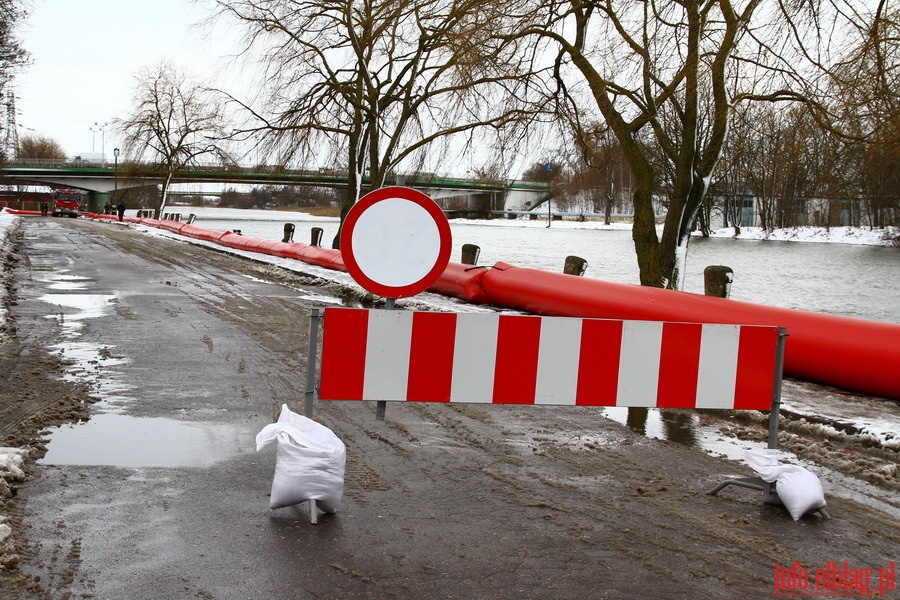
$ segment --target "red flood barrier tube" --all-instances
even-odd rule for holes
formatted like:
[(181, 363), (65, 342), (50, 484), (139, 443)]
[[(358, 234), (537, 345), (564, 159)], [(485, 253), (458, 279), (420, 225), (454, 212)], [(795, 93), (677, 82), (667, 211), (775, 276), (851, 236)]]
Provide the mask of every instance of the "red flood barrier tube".
[(164, 229), (176, 233), (180, 233), (181, 229), (187, 224), (185, 223), (167, 219), (163, 220), (148, 218), (137, 218), (132, 221), (129, 217), (128, 221), (160, 229)]
[(428, 288), (428, 291), (461, 299), (472, 303), (487, 304), (489, 300), (483, 286), (482, 279), (487, 268), (460, 263), (450, 262), (434, 284)]
[(482, 281), (490, 304), (545, 315), (615, 319), (778, 326), (787, 328), (784, 368), (785, 375), (872, 395), (900, 400), (900, 325), (763, 305), (690, 293), (592, 279), (509, 265), (501, 262), (485, 272)]
[(219, 240), (226, 232), (202, 228), (190, 224), (186, 224), (180, 229), (180, 234), (196, 239), (217, 243)]
[(5, 207), (4, 206), (3, 211), (14, 215), (25, 216), (41, 216), (43, 212), (39, 211), (20, 209), (16, 209)]
[(227, 232), (218, 239), (219, 244), (236, 249), (297, 260), (332, 270), (347, 272), (344, 264), (339, 250), (329, 249), (299, 243), (278, 241), (247, 237)]
[(283, 247), (289, 245), (278, 241), (247, 237), (231, 232), (227, 232), (219, 238), (219, 243), (225, 246), (246, 251), (276, 256), (281, 255), (277, 252)]
[(306, 244), (294, 243), (290, 257), (306, 263), (341, 272), (347, 272), (340, 250), (307, 245)]

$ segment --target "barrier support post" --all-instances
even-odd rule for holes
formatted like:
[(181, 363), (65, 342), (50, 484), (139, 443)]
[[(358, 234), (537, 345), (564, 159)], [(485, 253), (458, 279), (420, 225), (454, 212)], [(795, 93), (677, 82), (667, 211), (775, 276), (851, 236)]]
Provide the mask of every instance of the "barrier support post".
[[(304, 416), (312, 419), (313, 413), (314, 402), (317, 398), (316, 377), (316, 370), (318, 338), (319, 321), (321, 317), (319, 308), (310, 308), (308, 345), (307, 371), (304, 410)], [(309, 520), (311, 524), (317, 524), (318, 514), (317, 503), (315, 499), (308, 499)]]
[[(385, 419), (387, 402), (385, 401), (377, 401), (376, 406), (376, 420), (382, 421)], [(385, 310), (395, 310), (395, 298), (385, 298)]]
[[(776, 354), (775, 374), (771, 407), (769, 419), (768, 449), (778, 449), (778, 431), (781, 401), (785, 339), (788, 335), (785, 328), (779, 326)], [(715, 495), (724, 488), (730, 485), (752, 489), (764, 492), (764, 502), (771, 503), (781, 503), (777, 498), (775, 483), (767, 482), (760, 477), (750, 477), (727, 480), (707, 492), (708, 495)], [(824, 519), (831, 519), (830, 515), (822, 508), (812, 511), (820, 513)]]
[(309, 325), (308, 352), (305, 397), (304, 416), (312, 419), (314, 402), (316, 398), (316, 367), (317, 357), (318, 335), (320, 311), (317, 307), (310, 310)]

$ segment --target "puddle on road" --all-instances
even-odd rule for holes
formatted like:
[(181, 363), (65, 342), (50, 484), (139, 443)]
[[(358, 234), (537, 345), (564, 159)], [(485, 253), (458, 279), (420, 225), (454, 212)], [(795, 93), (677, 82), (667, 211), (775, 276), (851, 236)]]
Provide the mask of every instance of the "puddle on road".
[[(79, 340), (86, 320), (107, 316), (117, 298), (115, 294), (55, 293), (39, 296), (40, 300), (52, 306), (46, 318), (61, 320), (64, 341), (49, 347), (70, 364), (63, 379), (88, 384), (101, 401), (93, 408), (102, 412), (93, 414), (88, 422), (68, 425), (48, 430), (50, 438), (46, 455), (38, 463), (52, 465), (112, 466), (130, 468), (175, 467), (206, 467), (236, 455), (255, 450), (253, 436), (262, 427), (242, 426), (159, 418), (141, 418), (121, 414), (133, 400), (131, 392), (134, 387), (120, 380), (117, 367), (129, 361), (115, 355), (115, 346)], [(50, 279), (50, 289), (71, 292), (86, 289), (88, 279), (56, 273)]]
[(49, 289), (70, 291), (86, 289), (88, 284), (92, 280), (88, 278), (79, 276), (54, 273), (52, 276), (44, 278), (43, 281), (53, 282), (48, 286)]
[(206, 467), (237, 455), (255, 451), (253, 434), (247, 426), (192, 422), (161, 418), (141, 418), (109, 413), (93, 415), (88, 422), (63, 426), (53, 430), (46, 455), (37, 462), (41, 464), (55, 465), (110, 466), (130, 468), (177, 467)]
[(634, 407), (604, 407), (603, 412), (607, 417), (629, 427), (633, 431), (647, 437), (669, 440), (688, 446), (694, 447), (701, 445), (698, 429), (699, 425), (699, 418), (696, 413), (667, 411), (661, 411), (657, 409)]
[(654, 408), (604, 407), (603, 412), (605, 416), (646, 437), (671, 441), (690, 447), (694, 447), (733, 460), (742, 461), (746, 450), (751, 443), (722, 435), (715, 426), (704, 425), (699, 414), (692, 411), (661, 410)]
[(94, 318), (99, 318), (109, 314), (110, 305), (117, 297), (116, 295), (96, 294), (49, 294), (39, 297), (40, 301), (66, 309), (73, 309), (79, 312), (71, 313), (64, 311), (54, 311), (45, 317), (49, 319), (59, 319), (63, 328), (65, 336), (70, 338), (80, 333), (84, 326), (83, 321)]

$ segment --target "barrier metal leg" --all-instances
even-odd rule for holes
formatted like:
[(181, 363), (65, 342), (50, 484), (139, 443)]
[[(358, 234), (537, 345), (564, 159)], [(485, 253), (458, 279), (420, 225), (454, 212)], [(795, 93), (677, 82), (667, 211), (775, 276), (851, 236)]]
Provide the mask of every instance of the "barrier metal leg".
[(727, 480), (707, 492), (708, 495), (715, 495), (724, 488), (730, 485), (752, 489), (769, 493), (772, 485), (758, 477), (751, 477), (749, 478), (743, 478)]
[[(768, 449), (778, 449), (778, 430), (781, 400), (785, 339), (788, 335), (785, 328), (778, 328), (778, 339), (776, 351), (776, 365), (772, 401), (769, 419)], [(776, 495), (776, 485), (765, 481), (759, 477), (750, 477), (727, 480), (707, 492), (708, 495), (715, 495), (727, 486), (732, 485), (761, 491), (765, 493), (764, 502)], [(822, 508), (811, 512), (819, 512), (824, 519), (831, 519), (830, 515)]]
[(308, 500), (309, 515), (310, 523), (313, 524), (317, 524), (318, 512), (317, 503), (315, 499)]
[[(769, 420), (768, 449), (777, 449), (778, 441), (778, 430), (782, 385), (784, 352), (786, 332), (785, 328), (778, 328), (778, 338), (776, 350), (776, 359), (773, 392)], [(758, 477), (727, 480), (706, 493), (710, 495), (715, 495), (724, 488), (731, 485), (762, 491), (771, 494), (774, 486)]]
[(307, 372), (305, 396), (304, 416), (311, 419), (313, 415), (314, 400), (316, 399), (316, 388), (315, 379), (317, 355), (318, 334), (320, 315), (319, 309), (313, 307), (310, 311)]
[[(778, 339), (776, 351), (776, 363), (772, 403), (769, 418), (769, 424), (768, 449), (778, 449), (778, 430), (781, 400), (785, 339), (788, 335), (785, 328), (779, 327), (778, 332)], [(730, 485), (752, 489), (764, 492), (764, 502), (773, 503), (769, 501), (777, 498), (777, 489), (775, 484), (767, 482), (759, 477), (751, 477), (727, 480), (707, 492), (708, 495), (715, 495), (724, 488)], [(823, 509), (818, 509), (811, 512), (818, 512), (824, 519), (831, 519), (830, 515)]]

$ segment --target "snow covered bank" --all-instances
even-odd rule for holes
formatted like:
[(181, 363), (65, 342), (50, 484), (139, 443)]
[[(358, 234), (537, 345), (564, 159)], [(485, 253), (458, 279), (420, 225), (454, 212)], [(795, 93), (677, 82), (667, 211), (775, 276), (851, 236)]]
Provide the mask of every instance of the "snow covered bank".
[(888, 246), (895, 246), (900, 245), (900, 228), (894, 227), (889, 227), (881, 229), (872, 229), (856, 227), (833, 227), (828, 229), (821, 227), (805, 227), (778, 229), (770, 232), (763, 228), (757, 227), (741, 227), (739, 235), (735, 235), (734, 228), (723, 228), (711, 232), (710, 237), (746, 240), (793, 241), (802, 242), (835, 243), (861, 245)]
[(9, 291), (11, 287), (11, 275), (8, 261), (13, 252), (13, 232), (18, 226), (20, 218), (4, 211), (0, 210), (0, 345), (7, 339), (7, 322), (9, 295)]

